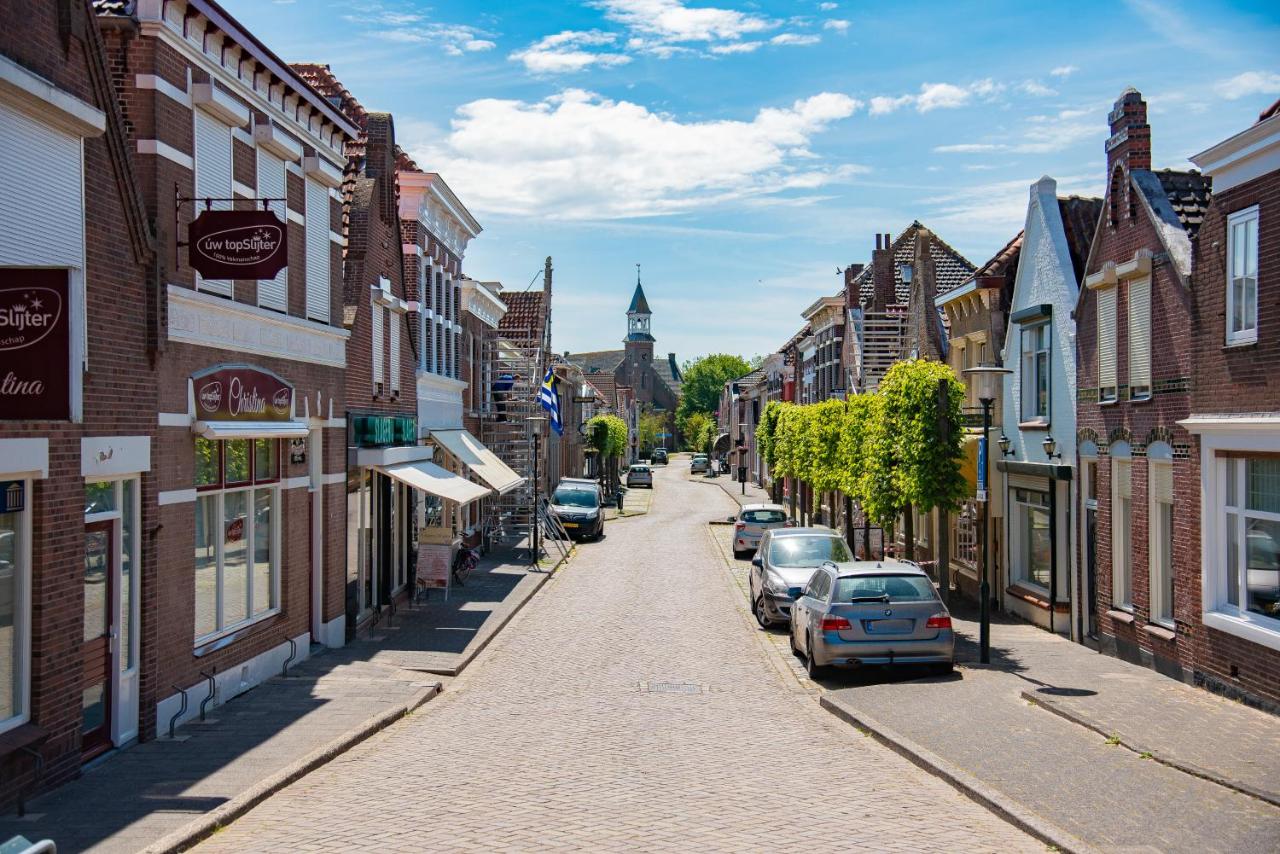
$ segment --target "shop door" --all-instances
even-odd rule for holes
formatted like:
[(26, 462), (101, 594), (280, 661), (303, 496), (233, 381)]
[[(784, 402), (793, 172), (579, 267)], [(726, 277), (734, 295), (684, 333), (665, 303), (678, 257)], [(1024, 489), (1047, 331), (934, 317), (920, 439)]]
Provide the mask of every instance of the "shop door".
[(1085, 512), (1085, 536), (1087, 592), (1086, 603), (1087, 607), (1086, 626), (1086, 632), (1088, 637), (1097, 639), (1097, 593), (1096, 572), (1097, 568), (1096, 527), (1096, 520), (1097, 512), (1096, 508), (1087, 508)]
[(112, 674), (113, 643), (117, 630), (113, 616), (118, 609), (114, 607), (117, 550), (115, 544), (115, 521), (109, 520), (85, 524), (84, 603), (83, 642), (81, 647), (82, 671), (82, 757), (87, 760), (111, 747)]
[(395, 553), (395, 545), (392, 521), (394, 509), (393, 504), (393, 482), (391, 478), (379, 475), (375, 479), (376, 498), (375, 503), (375, 518), (377, 550), (376, 572), (377, 576), (376, 603), (379, 607), (390, 602), (393, 585), (393, 565)]

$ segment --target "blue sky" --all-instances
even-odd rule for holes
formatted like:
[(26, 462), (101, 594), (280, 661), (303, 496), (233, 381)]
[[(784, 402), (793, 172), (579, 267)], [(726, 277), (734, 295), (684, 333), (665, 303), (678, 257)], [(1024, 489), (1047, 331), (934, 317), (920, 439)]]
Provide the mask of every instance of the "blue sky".
[(1029, 185), (1045, 173), (1058, 179), (1060, 193), (1102, 193), (1107, 111), (1125, 86), (1138, 87), (1149, 101), (1155, 167), (1189, 168), (1186, 157), (1248, 126), (1280, 93), (1280, 8), (1272, 4), (1131, 0), (1097, 3), (744, 2), (740, 0), (598, 0), (503, 4), (406, 0), (222, 0), (225, 7), (286, 61), (324, 61), (367, 108), (393, 112), (399, 141), (423, 167), (440, 173), (485, 227), (463, 262), (467, 274), (523, 290), (551, 254), (555, 262), (554, 339), (558, 351), (618, 348), (637, 263), (641, 263), (659, 349), (684, 359), (708, 352), (768, 353), (801, 326), (800, 313), (814, 298), (838, 290), (837, 268), (869, 260), (876, 232), (899, 232), (917, 218), (979, 265), (1021, 228)]

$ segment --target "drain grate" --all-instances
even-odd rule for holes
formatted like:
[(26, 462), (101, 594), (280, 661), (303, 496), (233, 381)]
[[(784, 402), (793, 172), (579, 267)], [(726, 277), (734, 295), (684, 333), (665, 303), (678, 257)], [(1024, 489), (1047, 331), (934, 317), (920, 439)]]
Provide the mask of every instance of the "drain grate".
[(640, 691), (650, 693), (681, 694), (699, 694), (705, 692), (705, 686), (697, 683), (665, 682), (641, 682)]

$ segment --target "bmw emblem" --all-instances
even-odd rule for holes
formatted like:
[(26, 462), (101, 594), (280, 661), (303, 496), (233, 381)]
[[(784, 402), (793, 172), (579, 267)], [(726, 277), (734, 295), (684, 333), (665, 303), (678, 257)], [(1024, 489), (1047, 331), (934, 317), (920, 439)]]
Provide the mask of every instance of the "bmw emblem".
[(892, 613), (892, 609), (885, 609), (884, 614), (886, 616), (891, 616), (893, 612)]

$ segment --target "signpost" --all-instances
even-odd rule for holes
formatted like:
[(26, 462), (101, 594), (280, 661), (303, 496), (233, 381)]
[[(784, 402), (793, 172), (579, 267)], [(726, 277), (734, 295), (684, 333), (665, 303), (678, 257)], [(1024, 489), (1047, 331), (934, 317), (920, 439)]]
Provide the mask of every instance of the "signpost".
[(66, 420), (71, 417), (71, 380), (69, 288), (67, 270), (7, 268), (0, 272), (0, 419)]
[(244, 279), (273, 279), (288, 263), (287, 227), (270, 210), (205, 210), (190, 223), (187, 243), (190, 264), (203, 278), (213, 280)]

